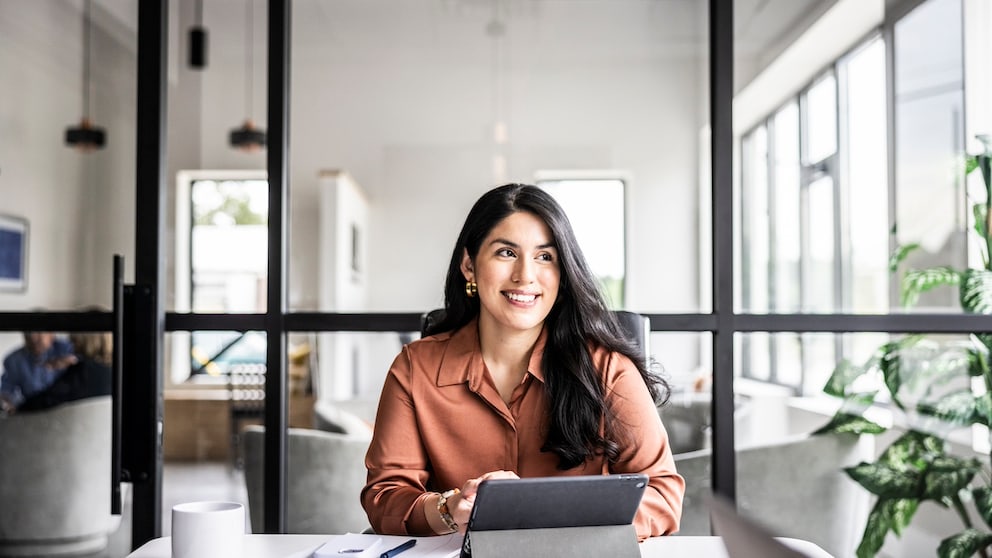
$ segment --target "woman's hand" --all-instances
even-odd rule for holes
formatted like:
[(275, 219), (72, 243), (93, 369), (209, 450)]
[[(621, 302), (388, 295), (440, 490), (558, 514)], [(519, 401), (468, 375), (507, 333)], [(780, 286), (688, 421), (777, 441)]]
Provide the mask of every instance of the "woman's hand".
[(474, 501), (478, 488), (482, 481), (492, 479), (519, 479), (518, 475), (512, 471), (499, 470), (486, 473), (477, 478), (468, 480), (461, 488), (460, 493), (455, 495), (448, 499), (448, 506), (449, 512), (454, 520), (458, 524), (460, 533), (465, 533), (472, 509), (474, 505)]

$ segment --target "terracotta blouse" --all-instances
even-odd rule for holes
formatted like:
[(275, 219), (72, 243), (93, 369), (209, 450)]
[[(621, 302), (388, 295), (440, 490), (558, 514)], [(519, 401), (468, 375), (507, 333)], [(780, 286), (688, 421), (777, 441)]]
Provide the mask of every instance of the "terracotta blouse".
[(502, 400), (482, 360), (476, 321), (457, 331), (420, 339), (405, 346), (394, 361), (385, 380), (376, 417), (374, 436), (365, 459), (369, 477), (360, 497), (375, 532), (383, 534), (433, 535), (420, 502), (430, 493), (462, 486), (467, 480), (495, 470), (510, 470), (522, 477), (624, 473), (645, 473), (651, 478), (633, 523), (639, 538), (673, 533), (678, 529), (685, 483), (676, 471), (667, 435), (656, 408), (635, 366), (624, 356), (599, 349), (592, 356), (605, 377), (609, 401), (620, 423), (629, 427), (618, 460), (611, 465), (603, 458), (588, 459), (584, 465), (567, 471), (557, 470), (558, 456), (542, 450), (549, 416), (549, 402), (544, 386), (541, 364), (546, 332), (538, 339), (524, 380), (514, 389), (509, 406)]

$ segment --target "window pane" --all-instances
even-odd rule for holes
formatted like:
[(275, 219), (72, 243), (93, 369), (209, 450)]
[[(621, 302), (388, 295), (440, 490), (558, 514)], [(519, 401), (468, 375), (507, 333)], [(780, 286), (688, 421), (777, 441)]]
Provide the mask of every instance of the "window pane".
[(768, 206), (767, 131), (764, 126), (760, 126), (744, 140), (744, 176), (741, 200), (742, 212), (742, 245), (741, 252), (743, 277), (742, 282), (742, 304), (745, 311), (759, 313), (768, 311), (769, 273), (769, 231)]
[[(906, 266), (919, 269), (944, 265), (961, 268), (967, 265), (965, 242), (963, 178), (963, 88), (961, 40), (961, 0), (929, 0), (894, 25), (895, 84), (896, 213), (897, 239), (900, 244), (918, 242), (922, 247), (907, 260)], [(936, 289), (923, 295), (917, 310), (959, 309), (956, 289)]]
[(807, 268), (804, 274), (804, 309), (811, 312), (833, 312), (835, 303), (834, 276), (836, 267), (835, 256), (835, 228), (833, 180), (829, 175), (809, 184), (807, 191), (807, 232), (806, 255)]
[(191, 188), (192, 220), (191, 254), (192, 290), (191, 308), (195, 312), (237, 313), (265, 312), (267, 260), (267, 182), (260, 180), (195, 180)]
[(850, 301), (850, 307), (845, 310), (857, 313), (883, 313), (889, 310), (888, 290), (889, 276), (887, 265), (889, 250), (889, 236), (886, 131), (885, 46), (882, 40), (876, 39), (839, 64), (844, 78), (845, 113), (844, 121), (847, 168), (846, 207), (849, 214), (850, 230), (848, 241), (850, 257), (848, 294), (844, 299)]
[(829, 74), (813, 85), (806, 94), (807, 143), (806, 156), (807, 164), (819, 162), (836, 152), (837, 126), (836, 80), (833, 74)]
[(772, 336), (775, 350), (775, 379), (777, 383), (801, 389), (802, 381), (802, 351), (800, 335), (792, 333), (779, 333)]
[(774, 116), (773, 133), (774, 157), (774, 217), (775, 235), (773, 264), (775, 272), (772, 293), (774, 310), (781, 313), (796, 312), (800, 307), (800, 228), (799, 123), (798, 104), (790, 102)]
[(552, 195), (564, 209), (574, 230), (578, 242), (593, 272), (599, 280), (611, 308), (619, 309), (624, 307), (625, 247), (625, 198), (623, 181), (614, 179), (584, 179), (580, 180), (542, 180), (537, 183)]

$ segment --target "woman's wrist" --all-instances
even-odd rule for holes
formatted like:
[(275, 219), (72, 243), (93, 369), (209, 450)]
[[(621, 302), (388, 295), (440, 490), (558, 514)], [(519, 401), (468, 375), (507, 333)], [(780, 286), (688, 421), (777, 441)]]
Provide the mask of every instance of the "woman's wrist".
[(457, 530), (457, 524), (453, 530), (442, 514), (442, 493), (430, 493), (424, 500), (424, 511), (428, 524), (436, 534), (448, 534)]

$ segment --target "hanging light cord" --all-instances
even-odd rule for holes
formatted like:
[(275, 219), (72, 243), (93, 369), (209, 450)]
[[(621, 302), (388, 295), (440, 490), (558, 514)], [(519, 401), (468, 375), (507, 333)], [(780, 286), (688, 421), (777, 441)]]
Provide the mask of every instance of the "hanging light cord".
[(196, 19), (198, 27), (202, 27), (203, 17), (203, 0), (197, 0), (196, 5)]
[(83, 46), (84, 53), (82, 78), (83, 100), (83, 119), (88, 121), (90, 114), (90, 84), (90, 14), (91, 0), (84, 0), (84, 7)]
[(253, 74), (253, 2), (250, 0), (247, 3), (246, 53), (246, 69), (245, 73), (246, 105), (246, 114), (249, 120), (253, 120), (253, 100), (252, 96)]

